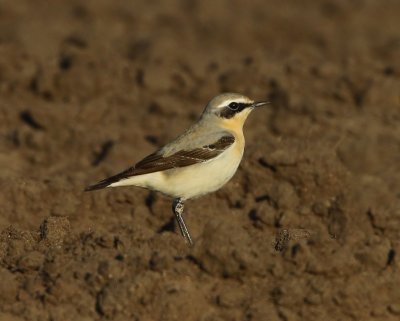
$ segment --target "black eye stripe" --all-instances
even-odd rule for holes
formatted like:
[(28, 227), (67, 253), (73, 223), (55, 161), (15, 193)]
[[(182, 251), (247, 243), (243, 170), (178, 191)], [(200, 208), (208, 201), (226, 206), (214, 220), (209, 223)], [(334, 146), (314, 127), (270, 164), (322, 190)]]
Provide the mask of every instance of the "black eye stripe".
[(230, 109), (235, 110), (240, 110), (240, 111), (249, 106), (253, 104), (249, 103), (245, 103), (231, 102), (228, 106)]
[(240, 112), (247, 107), (251, 106), (253, 104), (251, 103), (245, 103), (231, 102), (225, 107), (221, 108), (221, 111), (219, 112), (219, 116), (223, 118), (228, 118), (226, 119), (232, 118), (235, 114)]

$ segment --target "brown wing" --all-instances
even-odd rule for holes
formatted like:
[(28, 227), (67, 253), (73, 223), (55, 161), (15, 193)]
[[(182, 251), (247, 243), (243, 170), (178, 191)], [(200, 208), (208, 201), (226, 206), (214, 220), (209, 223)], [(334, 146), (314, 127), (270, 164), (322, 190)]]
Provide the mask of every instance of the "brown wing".
[(182, 150), (167, 157), (164, 157), (156, 152), (148, 156), (139, 162), (134, 166), (116, 175), (112, 176), (86, 188), (85, 191), (89, 191), (103, 188), (108, 186), (113, 183), (133, 176), (145, 174), (162, 171), (175, 168), (183, 167), (207, 161), (217, 156), (234, 143), (235, 139), (232, 135), (221, 137), (219, 140), (212, 144), (203, 146), (192, 150)]

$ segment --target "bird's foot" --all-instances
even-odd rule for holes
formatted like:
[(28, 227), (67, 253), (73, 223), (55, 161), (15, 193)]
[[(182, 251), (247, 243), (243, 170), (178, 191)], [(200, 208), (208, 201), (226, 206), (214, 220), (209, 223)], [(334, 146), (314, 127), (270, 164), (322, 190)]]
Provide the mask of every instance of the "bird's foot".
[(177, 221), (182, 235), (187, 243), (191, 246), (193, 245), (193, 242), (189, 232), (184, 221), (183, 216), (184, 208), (184, 204), (182, 200), (178, 199), (173, 201), (173, 211), (175, 215)]

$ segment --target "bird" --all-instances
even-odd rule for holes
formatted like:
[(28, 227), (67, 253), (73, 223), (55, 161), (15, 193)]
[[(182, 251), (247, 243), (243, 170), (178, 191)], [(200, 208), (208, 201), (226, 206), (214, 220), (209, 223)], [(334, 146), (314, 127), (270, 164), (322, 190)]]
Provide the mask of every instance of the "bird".
[(246, 96), (236, 93), (221, 93), (209, 101), (199, 119), (181, 135), (166, 145), (120, 173), (107, 178), (85, 188), (86, 192), (110, 187), (135, 186), (159, 192), (173, 199), (172, 209), (183, 237), (189, 245), (193, 245), (193, 240), (183, 218), (185, 201), (196, 198), (215, 191), (219, 189), (231, 179), (237, 170), (242, 159), (245, 145), (245, 140), (243, 132), (243, 125), (252, 110), (267, 105), (269, 101), (260, 101), (256, 102)]

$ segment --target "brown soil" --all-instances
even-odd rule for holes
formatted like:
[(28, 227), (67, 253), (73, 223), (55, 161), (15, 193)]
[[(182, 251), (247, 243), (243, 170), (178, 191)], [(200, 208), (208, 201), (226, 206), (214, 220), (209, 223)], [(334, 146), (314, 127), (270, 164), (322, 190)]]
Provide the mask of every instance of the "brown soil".
[[(0, 258), (0, 320), (186, 320), (218, 321), (223, 320), (400, 320), (400, 157), (400, 2), (396, 0), (252, 1), (77, 1), (7, 1), (0, 2)], [(83, 187), (133, 164), (184, 130), (198, 117), (208, 99), (223, 91), (239, 92), (257, 99), (270, 99), (272, 106), (252, 113), (245, 126), (246, 155), (235, 177), (219, 192), (188, 202), (186, 220), (197, 244), (188, 249), (173, 223), (170, 200), (138, 188), (123, 188), (83, 194)]]

